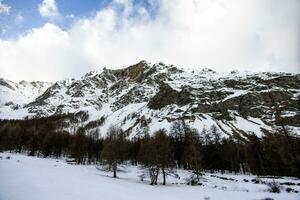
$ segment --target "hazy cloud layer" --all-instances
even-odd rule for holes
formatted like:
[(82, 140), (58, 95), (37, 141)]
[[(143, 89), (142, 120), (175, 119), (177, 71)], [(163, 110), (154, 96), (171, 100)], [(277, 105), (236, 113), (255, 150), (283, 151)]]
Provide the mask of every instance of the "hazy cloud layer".
[(0, 0), (0, 14), (4, 14), (9, 15), (10, 14), (10, 10), (12, 8), (8, 5), (2, 2), (2, 0)]
[[(57, 80), (67, 77), (77, 77), (89, 71), (102, 67), (120, 67), (135, 63), (141, 60), (156, 62), (162, 61), (168, 64), (173, 64), (183, 67), (208, 67), (218, 71), (227, 71), (235, 69), (257, 71), (280, 71), (299, 72), (300, 66), (300, 19), (299, 15), (300, 5), (299, 0), (287, 0), (283, 1), (269, 0), (173, 0), (151, 1), (152, 7), (156, 8), (154, 16), (148, 10), (141, 6), (132, 4), (130, 0), (116, 0), (107, 7), (100, 10), (90, 18), (81, 18), (76, 20), (69, 29), (63, 30), (55, 24), (47, 23), (42, 27), (34, 29), (14, 40), (0, 40), (0, 71), (1, 77), (14, 80)], [(55, 1), (46, 0), (43, 2), (52, 2), (55, 6), (52, 11), (57, 12)], [(53, 16), (49, 13), (45, 12), (43, 16), (48, 17)]]

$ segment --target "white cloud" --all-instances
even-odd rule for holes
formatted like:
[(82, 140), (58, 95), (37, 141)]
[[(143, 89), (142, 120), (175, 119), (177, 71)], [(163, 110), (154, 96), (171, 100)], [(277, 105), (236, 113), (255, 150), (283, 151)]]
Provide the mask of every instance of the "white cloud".
[(4, 14), (9, 15), (10, 13), (11, 6), (10, 6), (6, 4), (2, 3), (4, 1), (0, 0), (0, 14)]
[(130, 0), (117, 0), (106, 8), (99, 10), (93, 17), (77, 19), (68, 30), (63, 30), (53, 24), (48, 23), (41, 27), (33, 30), (15, 40), (0, 40), (0, 74), (6, 78), (16, 80), (26, 79), (31, 80), (56, 80), (68, 77), (77, 77), (97, 67), (117, 67), (129, 65), (143, 59), (153, 62), (163, 61), (169, 64), (173, 64), (184, 67), (209, 67), (219, 71), (227, 71), (236, 69), (258, 71), (286, 71), (299, 73), (300, 65), (300, 21), (299, 14), (300, 8), (298, 0), (275, 1), (269, 0), (249, 0), (245, 1), (233, 0), (197, 0), (151, 1), (152, 5), (158, 8), (157, 13), (151, 18), (151, 13), (141, 6), (134, 5)]
[(55, 18), (59, 16), (59, 13), (57, 8), (56, 1), (54, 0), (43, 0), (43, 1), (39, 6), (39, 12), (42, 17), (49, 18)]

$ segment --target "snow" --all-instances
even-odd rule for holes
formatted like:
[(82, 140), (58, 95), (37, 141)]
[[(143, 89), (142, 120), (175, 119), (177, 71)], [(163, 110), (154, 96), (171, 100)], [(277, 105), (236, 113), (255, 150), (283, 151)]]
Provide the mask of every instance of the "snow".
[[(2, 85), (0, 85), (0, 119), (21, 119), (25, 117), (26, 116), (31, 116), (32, 114), (28, 112), (27, 108), (23, 108), (23, 106), (33, 101), (40, 95), (46, 91), (46, 89), (52, 85), (52, 83), (44, 82), (30, 82), (22, 81), (18, 83), (3, 79), (0, 79), (0, 80), (4, 82), (10, 86), (10, 88)], [(13, 109), (14, 105), (20, 107), (16, 110)], [(11, 106), (6, 106), (7, 103), (11, 104)]]
[(234, 93), (230, 95), (229, 95), (225, 98), (221, 101), (225, 101), (234, 97), (236, 97), (244, 95), (248, 93), (248, 91), (246, 90), (234, 90), (230, 91)]
[(290, 126), (286, 126), (289, 130), (297, 136), (300, 137), (300, 127)]
[(133, 126), (136, 121), (136, 118), (129, 118), (128, 120), (128, 116), (133, 113), (139, 113), (137, 112), (147, 105), (146, 104), (145, 102), (141, 103), (136, 103), (130, 104), (120, 109), (115, 112), (110, 111), (107, 109), (106, 111), (107, 117), (104, 124), (101, 128), (101, 131), (102, 129), (104, 133), (106, 133), (110, 126), (113, 125), (117, 126), (121, 126), (123, 124), (121, 124), (125, 118), (127, 119), (125, 124), (122, 127), (124, 131), (132, 126)]
[(0, 106), (5, 103), (10, 102), (10, 101), (15, 103), (16, 104), (22, 105), (28, 103), (32, 101), (46, 90), (52, 83), (44, 82), (31, 82), (22, 81), (18, 83), (14, 83), (14, 82), (2, 79), (1, 80), (7, 83), (12, 88), (9, 88), (5, 86), (0, 85), (0, 97), (1, 95), (0, 102)]
[(300, 114), (300, 112), (290, 111), (285, 111), (283, 112), (282, 112), (281, 116), (284, 117), (293, 117), (298, 114)]
[[(210, 130), (210, 128), (214, 125), (216, 126), (218, 130), (221, 134), (222, 139), (224, 137), (228, 137), (224, 132), (220, 130), (219, 126), (216, 120), (215, 120), (210, 116), (206, 114), (201, 115), (206, 118), (197, 118), (194, 123), (192, 123), (191, 127), (195, 128), (196, 129), (200, 132), (201, 132), (204, 127), (206, 130)], [(227, 131), (229, 132), (232, 130)], [(222, 127), (223, 129), (223, 126)]]
[(29, 111), (25, 108), (18, 109), (18, 110), (13, 112), (10, 107), (3, 106), (5, 107), (1, 108), (0, 113), (0, 119), (22, 119), (26, 116), (33, 116), (33, 114), (28, 112)]
[(270, 127), (264, 124), (260, 119), (256, 118), (248, 117), (248, 119), (247, 119), (240, 117), (236, 117), (233, 124), (236, 128), (246, 131), (249, 133), (254, 133), (259, 137), (261, 137), (263, 133), (261, 130), (261, 128), (268, 129), (270, 129)]
[[(208, 199), (213, 200), (226, 199), (230, 200), (251, 199), (259, 199), (272, 198), (276, 200), (295, 200), (300, 198), (299, 193), (288, 193), (283, 190), (278, 194), (267, 192), (267, 186), (263, 184), (254, 184), (250, 180), (256, 177), (251, 175), (215, 174), (205, 173), (201, 181), (205, 186), (191, 186), (184, 184), (185, 178), (190, 175), (190, 171), (178, 170), (177, 174), (182, 178), (168, 177), (166, 186), (160, 185), (150, 187), (148, 178), (142, 182), (138, 176), (144, 171), (139, 167), (124, 165), (121, 172), (118, 172), (119, 179), (111, 178), (111, 173), (98, 170), (92, 165), (70, 165), (61, 159), (49, 159), (33, 157), (29, 157), (24, 155), (7, 153), (0, 153), (0, 200), (67, 200), (98, 199), (103, 199), (108, 200), (112, 199), (129, 200), (141, 199), (146, 200), (153, 200), (170, 199), (174, 200), (191, 199)], [(285, 177), (275, 180), (279, 182), (290, 182), (299, 183), (299, 179)], [(234, 179), (237, 181), (223, 180), (218, 178), (220, 176)], [(300, 186), (288, 186), (299, 191)], [(270, 179), (264, 179), (264, 181), (273, 181)], [(244, 178), (250, 182), (243, 182)], [(7, 155), (12, 158), (6, 159)]]

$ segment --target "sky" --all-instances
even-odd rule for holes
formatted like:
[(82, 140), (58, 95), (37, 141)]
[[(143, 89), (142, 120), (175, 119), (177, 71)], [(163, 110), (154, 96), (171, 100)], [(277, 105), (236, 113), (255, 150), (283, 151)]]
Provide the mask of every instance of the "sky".
[(79, 77), (92, 70), (97, 70), (103, 68), (117, 68), (129, 66), (143, 60), (153, 63), (163, 62), (185, 68), (202, 68), (206, 67), (221, 72), (228, 72), (232, 70), (267, 71), (278, 71), (300, 73), (300, 0), (166, 0), (19, 0), (0, 0), (0, 77), (14, 81), (27, 80), (56, 81), (66, 78)]

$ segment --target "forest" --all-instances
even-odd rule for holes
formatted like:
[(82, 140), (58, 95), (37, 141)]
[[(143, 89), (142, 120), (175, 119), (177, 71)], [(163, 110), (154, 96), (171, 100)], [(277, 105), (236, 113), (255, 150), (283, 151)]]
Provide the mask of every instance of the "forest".
[(163, 178), (163, 184), (166, 184), (166, 177), (178, 169), (192, 170), (195, 176), (193, 181), (199, 181), (199, 177), (204, 171), (227, 173), (250, 173), (261, 176), (291, 176), (300, 177), (300, 138), (294, 135), (292, 131), (284, 126), (273, 130), (264, 130), (264, 135), (260, 138), (254, 134), (246, 134), (242, 137), (235, 133), (227, 137), (221, 137), (219, 129), (215, 126), (199, 131), (190, 127), (180, 120), (174, 121), (169, 131), (162, 129), (150, 133), (146, 123), (135, 137), (128, 139), (128, 135), (120, 127), (111, 125), (105, 137), (101, 137), (101, 128), (88, 129), (82, 124), (86, 117), (83, 113), (79, 118), (72, 115), (64, 115), (41, 118), (20, 120), (0, 120), (0, 151), (7, 151), (26, 154), (30, 156), (49, 157), (66, 157), (78, 164), (88, 164), (105, 165), (113, 173), (113, 177), (117, 177), (118, 165), (126, 163), (143, 166), (149, 172), (151, 179), (151, 185), (155, 185), (160, 174)]

